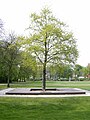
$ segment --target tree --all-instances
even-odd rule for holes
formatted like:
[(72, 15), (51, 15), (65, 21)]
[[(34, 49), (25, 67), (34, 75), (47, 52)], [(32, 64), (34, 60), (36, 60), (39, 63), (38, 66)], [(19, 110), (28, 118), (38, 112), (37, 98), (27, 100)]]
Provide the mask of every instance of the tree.
[(87, 77), (89, 73), (88, 72), (88, 67), (84, 67), (81, 69), (82, 75), (86, 78)]
[(57, 79), (55, 80), (59, 80), (63, 78), (63, 79), (66, 78), (69, 80), (69, 78), (72, 78), (73, 72), (73, 67), (69, 65), (65, 65), (64, 63), (64, 65), (60, 64), (61, 65), (54, 65), (50, 66), (49, 70), (50, 70), (51, 77), (55, 79), (53, 80)]
[(1, 53), (0, 57), (2, 58), (1, 61), (2, 64), (1, 65), (3, 64), (2, 69), (4, 66), (4, 71), (6, 71), (6, 76), (8, 77), (7, 80), (7, 87), (10, 87), (10, 80), (12, 73), (12, 69), (15, 65), (17, 68), (18, 62), (18, 60), (17, 60), (19, 53), (19, 48), (16, 41), (17, 37), (16, 39), (16, 36), (12, 33), (10, 34), (9, 35), (6, 39), (7, 40), (4, 40), (0, 41), (1, 45), (0, 43), (1, 47)]
[(87, 63), (89, 64), (85, 67), (82, 67), (81, 72), (83, 77), (84, 76), (86, 78), (90, 79), (90, 63)]
[(31, 14), (31, 23), (29, 27), (29, 30), (31, 30), (31, 35), (29, 39), (27, 40), (29, 44), (28, 46), (30, 51), (32, 51), (33, 55), (36, 56), (37, 60), (39, 60), (43, 66), (43, 74), (42, 89), (45, 90), (46, 86), (46, 69), (48, 64), (52, 64), (67, 63), (75, 63), (76, 60), (78, 56), (78, 52), (76, 47), (76, 41), (71, 32), (67, 32), (66, 29), (67, 28), (65, 24), (58, 19), (55, 18), (52, 13), (48, 8), (44, 8), (39, 15), (35, 13)]
[(77, 77), (82, 76), (82, 68), (84, 67), (78, 64), (76, 64), (74, 70), (76, 78)]
[(35, 73), (37, 69), (37, 66), (35, 57), (34, 57), (27, 52), (26, 52), (22, 50), (21, 52), (21, 56), (19, 64), (19, 77), (20, 81), (22, 78), (25, 82), (25, 79), (30, 79), (30, 77), (33, 77), (34, 80), (36, 75)]

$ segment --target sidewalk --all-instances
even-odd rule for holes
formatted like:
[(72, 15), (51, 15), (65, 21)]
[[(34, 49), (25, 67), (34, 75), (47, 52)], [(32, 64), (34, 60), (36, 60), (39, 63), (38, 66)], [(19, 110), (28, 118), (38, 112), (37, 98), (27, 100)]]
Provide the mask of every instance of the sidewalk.
[(75, 95), (77, 94), (73, 95), (6, 95), (5, 93), (9, 91), (16, 89), (14, 88), (6, 88), (8, 89), (0, 90), (0, 97), (33, 97), (34, 98), (39, 97), (39, 98), (43, 97), (43, 98), (47, 97), (51, 98), (49, 97), (73, 97), (86, 96), (90, 96), (90, 91), (86, 91), (86, 94), (79, 94)]

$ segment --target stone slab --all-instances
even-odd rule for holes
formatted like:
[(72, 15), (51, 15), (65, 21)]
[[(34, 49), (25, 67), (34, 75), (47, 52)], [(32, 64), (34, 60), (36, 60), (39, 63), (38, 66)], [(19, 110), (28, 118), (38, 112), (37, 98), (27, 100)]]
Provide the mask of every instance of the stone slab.
[(16, 88), (14, 89), (7, 92), (6, 91), (6, 95), (69, 95), (82, 94), (86, 94), (86, 92), (84, 90), (76, 88), (59, 88), (51, 89), (47, 89), (44, 91), (41, 90), (43, 89), (35, 88)]

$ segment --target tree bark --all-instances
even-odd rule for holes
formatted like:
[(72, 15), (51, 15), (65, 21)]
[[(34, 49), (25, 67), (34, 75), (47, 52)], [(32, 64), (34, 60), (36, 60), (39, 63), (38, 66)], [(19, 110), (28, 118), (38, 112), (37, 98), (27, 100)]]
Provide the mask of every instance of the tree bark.
[(8, 87), (10, 87), (10, 70), (9, 68), (8, 75), (7, 86)]
[(43, 67), (43, 81), (42, 88), (44, 92), (46, 88), (46, 70), (47, 58), (47, 41), (46, 43), (47, 37), (47, 32), (46, 34), (45, 47), (45, 55)]
[(8, 87), (10, 87), (10, 78), (11, 70), (11, 66), (9, 66), (8, 75), (7, 86)]
[(44, 63), (43, 68), (43, 75), (42, 88), (44, 92), (46, 88), (46, 63)]

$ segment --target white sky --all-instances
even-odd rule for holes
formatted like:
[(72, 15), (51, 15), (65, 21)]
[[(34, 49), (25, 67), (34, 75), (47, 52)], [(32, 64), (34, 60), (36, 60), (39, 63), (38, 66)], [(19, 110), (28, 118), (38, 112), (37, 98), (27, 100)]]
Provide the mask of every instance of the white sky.
[(19, 34), (23, 34), (26, 27), (27, 28), (29, 24), (29, 15), (33, 12), (39, 12), (43, 7), (48, 6), (52, 11), (54, 15), (62, 21), (69, 25), (70, 31), (71, 29), (74, 34), (75, 38), (77, 39), (77, 43), (79, 52), (79, 57), (77, 63), (84, 66), (87, 66), (88, 63), (90, 63), (90, 27), (90, 0), (0, 0), (0, 18), (3, 20), (5, 28), (6, 29), (9, 31), (13, 30), (15, 33)]

